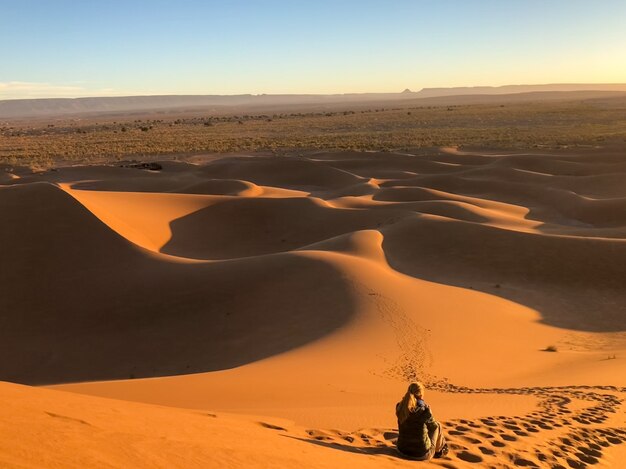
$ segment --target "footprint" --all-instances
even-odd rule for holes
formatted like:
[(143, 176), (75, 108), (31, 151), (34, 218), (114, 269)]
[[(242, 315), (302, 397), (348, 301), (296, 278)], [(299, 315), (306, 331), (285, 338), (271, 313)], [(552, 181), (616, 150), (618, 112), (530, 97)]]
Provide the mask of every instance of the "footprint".
[(456, 454), (457, 457), (462, 460), (467, 462), (474, 463), (479, 463), (483, 461), (482, 457), (476, 454), (472, 453), (468, 451), (462, 451)]
[(538, 468), (540, 466), (539, 465), (532, 461), (521, 457), (516, 457), (513, 461), (513, 462), (516, 466), (527, 467), (534, 467)]
[(579, 461), (569, 458), (568, 457), (567, 462), (572, 469), (584, 469), (588, 466), (586, 464), (580, 461)]
[(600, 461), (595, 457), (591, 456), (585, 454), (581, 452), (577, 453), (575, 453), (575, 456), (580, 460), (588, 464), (596, 464)]

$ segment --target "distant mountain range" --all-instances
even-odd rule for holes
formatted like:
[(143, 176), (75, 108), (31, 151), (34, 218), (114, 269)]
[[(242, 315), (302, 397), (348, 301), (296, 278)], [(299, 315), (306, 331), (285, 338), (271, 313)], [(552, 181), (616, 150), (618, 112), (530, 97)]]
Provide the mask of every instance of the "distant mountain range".
[(626, 91), (626, 84), (541, 84), (539, 85), (507, 85), (495, 87), (491, 86), (463, 87), (439, 88), (425, 88), (416, 93), (420, 98), (462, 95), (497, 95), (512, 94), (534, 92), (562, 92), (585, 91), (615, 91), (622, 92)]
[(515, 101), (569, 99), (586, 99), (626, 93), (626, 84), (549, 84), (545, 85), (521, 85), (439, 88), (425, 88), (415, 93), (408, 89), (398, 93), (364, 93), (321, 95), (310, 94), (212, 95), (180, 95), (31, 99), (0, 100), (0, 118), (55, 117), (161, 111), (165, 112), (180, 111), (200, 111), (212, 114), (239, 112), (244, 110), (260, 112), (299, 107), (303, 109), (335, 109), (342, 107), (405, 104), (443, 105), (503, 101)]

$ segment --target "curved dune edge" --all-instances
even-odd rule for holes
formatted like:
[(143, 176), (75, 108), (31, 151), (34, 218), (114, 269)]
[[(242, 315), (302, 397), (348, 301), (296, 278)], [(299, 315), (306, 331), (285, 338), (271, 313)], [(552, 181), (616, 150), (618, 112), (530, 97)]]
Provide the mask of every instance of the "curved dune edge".
[(323, 336), (346, 323), (354, 313), (353, 301), (339, 271), (324, 262), (289, 253), (216, 263), (191, 261), (146, 251), (111, 230), (65, 192), (49, 184), (40, 183), (0, 188), (0, 215), (13, 229), (0, 231), (0, 243), (4, 268), (0, 273), (0, 285), (5, 307), (0, 335), (5, 359), (0, 364), (0, 376), (5, 380), (35, 384), (167, 375), (205, 371), (234, 367), (288, 350)]
[[(9, 316), (2, 331), (3, 377), (25, 382), (116, 380), (62, 385), (56, 389), (163, 405), (278, 417), (295, 422), (232, 428), (232, 435), (248, 434), (288, 454), (281, 467), (304, 463), (302, 446), (284, 447), (286, 440), (312, 448), (311, 461), (321, 467), (404, 464), (390, 448), (393, 423), (390, 410), (411, 378), (428, 382), (430, 401), (449, 431), (453, 449), (447, 467), (507, 462), (554, 466), (609, 461), (621, 445), (625, 418), (619, 399), (624, 398), (624, 271), (626, 248), (622, 206), (626, 193), (620, 181), (622, 154), (494, 155), (433, 152), (422, 156), (390, 154), (321, 154), (306, 158), (227, 158), (209, 165), (165, 164), (162, 173), (107, 167), (78, 167), (6, 180), (0, 190), (0, 211), (13, 230), (0, 233), (4, 266), (0, 284)], [(262, 464), (266, 450), (242, 446), (226, 455), (223, 450), (233, 439), (218, 433), (218, 459), (202, 459), (223, 465)], [(91, 414), (65, 415), (68, 407), (44, 416), (57, 423), (83, 425)], [(129, 440), (154, 447), (140, 436), (158, 417), (142, 407), (148, 416), (143, 429), (129, 429)], [(205, 455), (202, 442), (187, 440), (177, 451)], [(274, 436), (278, 425), (293, 433), (269, 440), (252, 430), (256, 426)], [(178, 435), (188, 435), (180, 423), (171, 422)], [(119, 455), (115, 448), (105, 447), (102, 454)], [(98, 436), (90, 433), (83, 441), (92, 443)], [(554, 344), (558, 353), (541, 351)], [(35, 180), (63, 186), (63, 191)], [(23, 402), (40, 399), (25, 394)]]
[(131, 242), (148, 250), (158, 253), (171, 237), (171, 232), (169, 224), (172, 220), (189, 214), (211, 205), (212, 201), (221, 196), (209, 196), (186, 194), (123, 192), (108, 191), (104, 192), (89, 190), (75, 190), (65, 183), (59, 186), (84, 206), (110, 228)]
[[(536, 276), (543, 283), (570, 281), (558, 260), (547, 262), (550, 268), (533, 272), (532, 259), (508, 250), (510, 242), (525, 243), (522, 251), (533, 253), (540, 249), (546, 252), (556, 245), (567, 248), (556, 257), (562, 259), (590, 248), (598, 250), (598, 264), (593, 276), (599, 287), (620, 278), (619, 261), (602, 278), (601, 271), (607, 269), (602, 257), (610, 251), (614, 259), (624, 251), (620, 241), (574, 236), (567, 240), (542, 234), (543, 225), (528, 219), (531, 209), (498, 200), (405, 185), (423, 170), (422, 181), (429, 182), (433, 173), (459, 183), (461, 176), (465, 192), (472, 192), (471, 176), (478, 171), (482, 179), (491, 166), (498, 179), (502, 179), (502, 168), (509, 166), (528, 167), (528, 160), (537, 165), (537, 158), (523, 159), (518, 155), (498, 157), (471, 156), (471, 164), (464, 164), (469, 155), (443, 153), (438, 157), (417, 158), (409, 155), (341, 154), (302, 159), (276, 158), (226, 158), (205, 166), (165, 163), (163, 173), (104, 167), (76, 167), (51, 173), (49, 177), (123, 238), (155, 253), (157, 259), (165, 260), (164, 253), (182, 258), (202, 260), (257, 259), (264, 264), (263, 255), (295, 251), (300, 259), (307, 250), (322, 250), (325, 254), (306, 257), (335, 267), (336, 271), (349, 280), (348, 296), (358, 299), (364, 294), (353, 286), (362, 283), (362, 273), (349, 264), (364, 259), (374, 260), (383, 277), (394, 283), (401, 277), (387, 274), (390, 268), (417, 278), (474, 289), (526, 304), (540, 311), (546, 324), (575, 329), (579, 323), (593, 331), (603, 332), (619, 326), (619, 311), (612, 306), (619, 301), (619, 293), (608, 295), (606, 305), (593, 304), (596, 317), (589, 317), (586, 298), (577, 298), (568, 308), (578, 308), (577, 314), (569, 314), (566, 322), (561, 312), (564, 306), (527, 281)], [(142, 192), (116, 192), (120, 185), (145, 187), (146, 182), (175, 192), (177, 187), (190, 187), (189, 180), (201, 185), (202, 177), (222, 192), (225, 186), (259, 188), (254, 197)], [(545, 327), (542, 333), (532, 335), (547, 344), (560, 341), (574, 344), (573, 350), (595, 350), (585, 344), (598, 340), (601, 345), (595, 349), (613, 352), (625, 348), (620, 336), (586, 339), (576, 335), (572, 340)], [(432, 242), (442, 240), (458, 252), (446, 259), (428, 258), (430, 254), (446, 251)], [(395, 167), (409, 176), (400, 180), (381, 179), (377, 172)], [(269, 189), (261, 183), (288, 186), (271, 190), (276, 194), (285, 189), (287, 197), (268, 198), (258, 194)], [(472, 258), (487, 237), (493, 239), (483, 259)], [(363, 184), (370, 188), (364, 196), (344, 194)], [(564, 157), (545, 162), (549, 168), (564, 162), (569, 172), (571, 164)], [(490, 274), (490, 262), (507, 259), (504, 266)], [(492, 320), (496, 330), (503, 330), (503, 312)], [(93, 180), (90, 190), (71, 189), (83, 185), (80, 180)], [(334, 253), (352, 254), (350, 263), (342, 262)], [(556, 291), (560, 297), (579, 294), (580, 288), (569, 291)], [(406, 301), (409, 310), (422, 299), (412, 298)], [(590, 271), (580, 258), (581, 271), (589, 276)], [(315, 197), (293, 196), (306, 193), (300, 189), (310, 190)], [(604, 158), (599, 166), (618, 164)], [(500, 306), (488, 308), (506, 311), (510, 306)], [(367, 236), (377, 236), (382, 242), (367, 240)], [(31, 180), (25, 176), (22, 183), (25, 189)], [(434, 302), (430, 309), (434, 315), (438, 307)], [(439, 295), (436, 289), (423, 297)], [(536, 314), (528, 317), (531, 322), (539, 319)], [(478, 263), (482, 265), (472, 270), (466, 268)], [(408, 291), (416, 289), (406, 280)], [(220, 264), (213, 267), (216, 272), (224, 267)], [(485, 317), (475, 319), (482, 325)], [(255, 182), (245, 182), (244, 175)], [(525, 345), (525, 350), (538, 350)], [(594, 164), (587, 171), (593, 173)]]
[[(0, 463), (5, 467), (93, 467), (106, 465), (116, 467), (268, 467), (371, 467), (413, 467), (416, 462), (403, 459), (393, 447), (398, 430), (393, 427), (361, 428), (357, 430), (321, 429), (298, 426), (291, 421), (274, 417), (240, 416), (205, 410), (184, 410), (0, 383), (0, 395), (4, 404), (0, 410)], [(461, 399), (451, 406), (459, 417), (443, 421), (451, 451), (445, 459), (421, 464), (427, 467), (469, 467), (479, 463), (486, 465), (508, 461), (514, 465), (559, 467), (564, 464), (607, 464), (612, 468), (624, 453), (626, 430), (621, 400), (626, 394), (626, 388), (563, 387), (490, 390), (488, 407), (498, 411), (503, 404), (514, 404), (517, 399), (539, 398), (540, 407), (516, 414), (472, 416), (461, 402), (480, 397), (470, 394), (487, 390), (457, 389)]]

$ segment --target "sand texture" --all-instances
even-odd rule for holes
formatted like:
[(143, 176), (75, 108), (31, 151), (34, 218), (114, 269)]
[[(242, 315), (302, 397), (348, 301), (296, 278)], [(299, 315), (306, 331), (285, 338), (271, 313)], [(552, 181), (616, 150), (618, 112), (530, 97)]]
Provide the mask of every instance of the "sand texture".
[[(626, 160), (621, 149), (598, 149), (506, 154), (445, 148), (407, 154), (366, 152), (308, 153), (303, 156), (244, 156), (198, 157), (159, 162), (160, 171), (107, 165), (61, 167), (41, 173), (8, 165), (0, 168), (0, 298), (0, 381), (0, 467), (415, 467), (546, 467), (551, 468), (626, 467), (626, 200)], [(403, 459), (394, 448), (397, 429), (393, 408), (412, 379), (427, 383), (427, 400), (447, 433), (451, 450), (448, 457), (421, 464)]]

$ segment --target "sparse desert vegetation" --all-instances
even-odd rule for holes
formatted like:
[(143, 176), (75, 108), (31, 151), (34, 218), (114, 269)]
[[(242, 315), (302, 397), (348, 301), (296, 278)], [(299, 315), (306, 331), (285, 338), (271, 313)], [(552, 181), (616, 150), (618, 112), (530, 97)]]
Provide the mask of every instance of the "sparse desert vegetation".
[(626, 100), (622, 98), (608, 98), (600, 100), (443, 106), (385, 107), (327, 112), (251, 112), (229, 115), (209, 115), (197, 112), (182, 114), (155, 113), (139, 116), (123, 116), (68, 119), (52, 119), (0, 121), (0, 163), (48, 165), (61, 161), (103, 161), (154, 155), (267, 151), (277, 153), (294, 153), (307, 150), (369, 150), (398, 151), (437, 146), (475, 146), (505, 149), (557, 148), (578, 145), (593, 146), (612, 140), (626, 141)]

